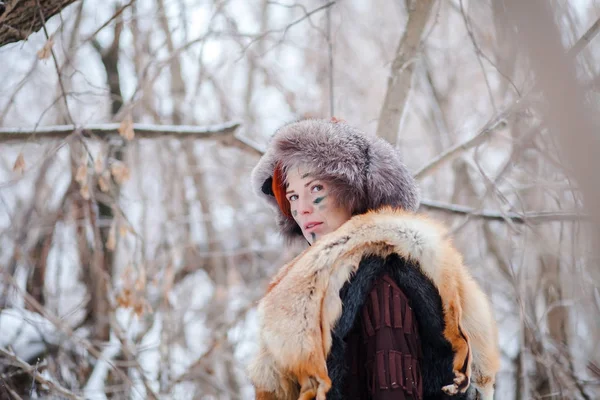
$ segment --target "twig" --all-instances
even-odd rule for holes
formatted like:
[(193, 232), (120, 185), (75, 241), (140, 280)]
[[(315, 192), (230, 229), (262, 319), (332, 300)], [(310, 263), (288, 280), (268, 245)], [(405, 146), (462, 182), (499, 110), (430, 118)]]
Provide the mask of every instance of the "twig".
[(3, 384), (3, 387), (14, 399), (19, 400), (23, 400), (22, 397), (11, 388), (9, 387), (5, 384)]
[(33, 377), (31, 386), (29, 394), (30, 398), (31, 398), (35, 389), (35, 379), (37, 372), (38, 374), (39, 359), (38, 357), (38, 359), (36, 362), (36, 364), (33, 373)]
[[(13, 276), (9, 274), (5, 274), (4, 278), (23, 298), (26, 304), (31, 307), (32, 310), (37, 312), (49, 321), (60, 331), (65, 335), (74, 341), (78, 341), (86, 351), (98, 360), (104, 360), (103, 354), (95, 348), (86, 340), (75, 335), (72, 328), (55, 315), (49, 311), (27, 292), (20, 287)], [(117, 375), (126, 382), (133, 385), (133, 383), (127, 374), (111, 365), (116, 375)], [(107, 361), (110, 365), (110, 361), (106, 360)], [(80, 397), (74, 397), (78, 399)]]
[(139, 371), (142, 382), (146, 390), (146, 395), (150, 398), (154, 400), (158, 400), (159, 396), (152, 388), (150, 383), (147, 378), (142, 367), (129, 346), (129, 342), (121, 328), (115, 319), (111, 317), (111, 324), (115, 335), (121, 345), (121, 349), (128, 360), (134, 363), (135, 368)]
[(279, 29), (269, 30), (259, 35), (254, 38), (244, 47), (243, 52), (245, 52), (251, 45), (267, 36), (272, 33), (275, 33), (283, 31), (282, 37), (280, 38), (279, 42), (282, 42), (286, 35), (289, 29), (310, 17), (314, 14), (322, 10), (330, 7), (334, 5), (337, 1), (331, 1), (327, 3), (310, 11), (311, 12), (305, 12), (304, 16), (292, 22), (286, 26), (283, 30)]
[(505, 126), (505, 120), (508, 116), (511, 113), (523, 105), (523, 99), (519, 99), (508, 108), (487, 122), (475, 136), (446, 150), (416, 172), (415, 177), (417, 179), (421, 179), (432, 173), (444, 163), (452, 160), (462, 153), (479, 144), (490, 134), (495, 132)]
[(485, 59), (502, 77), (506, 79), (513, 88), (519, 97), (521, 95), (520, 92), (512, 80), (498, 68), (495, 64), (481, 49), (477, 43), (471, 24), (465, 11), (463, 4), (463, 0), (459, 0), (460, 12), (462, 16), (467, 32), (474, 47), (486, 84), (490, 97), (491, 102), (495, 111), (496, 107), (494, 100), (490, 84), (482, 62), (481, 58)]
[(235, 324), (239, 322), (240, 318), (247, 314), (251, 310), (255, 307), (256, 299), (252, 299), (245, 307), (239, 310), (235, 318), (221, 327), (220, 332), (213, 336), (212, 341), (207, 347), (207, 350), (201, 355), (188, 367), (186, 371), (169, 384), (171, 388), (180, 383), (190, 379), (193, 377), (193, 373), (199, 368), (206, 359), (210, 357), (213, 353), (221, 344), (223, 342), (228, 340), (227, 333)]
[[(62, 77), (56, 56), (53, 48), (51, 46), (50, 50), (57, 74), (57, 76), (63, 95), (63, 100), (65, 104), (65, 109), (70, 122), (74, 124), (74, 120), (70, 112), (70, 111), (67, 99), (67, 94)], [(44, 17), (40, 3), (40, 0), (35, 0), (39, 15), (42, 25), (46, 40), (50, 39), (45, 23), (45, 17)]]
[(543, 211), (539, 212), (527, 212), (523, 213), (480, 210), (470, 207), (455, 204), (440, 202), (432, 200), (421, 200), (421, 207), (427, 209), (448, 212), (453, 214), (468, 215), (476, 218), (488, 220), (504, 222), (508, 219), (515, 223), (522, 224), (530, 223), (535, 224), (562, 221), (585, 221), (590, 218), (585, 214), (570, 212)]
[(583, 35), (569, 50), (567, 53), (568, 56), (575, 57), (583, 50), (598, 33), (600, 30), (600, 17)]
[(326, 12), (327, 34), (328, 53), (329, 61), (329, 89), (330, 111), (330, 117), (333, 118), (335, 114), (334, 111), (334, 73), (333, 66), (334, 68), (333, 51), (333, 46), (331, 34), (331, 7), (329, 7)]
[(122, 14), (124, 10), (131, 6), (136, 0), (131, 0), (131, 1), (120, 8), (111, 17), (83, 41), (86, 42), (91, 40), (103, 29), (107, 26), (114, 20)]
[(23, 360), (16, 355), (0, 347), (0, 354), (9, 359), (13, 364), (17, 366), (29, 374), (33, 374), (33, 378), (39, 383), (48, 387), (49, 390), (57, 393), (64, 397), (74, 400), (83, 400), (83, 398), (64, 388), (58, 384), (44, 378), (39, 374), (35, 373), (36, 367), (34, 367)]
[[(421, 168), (415, 175), (415, 179), (421, 179), (425, 176), (430, 174), (438, 168), (442, 164), (455, 158), (461, 153), (479, 144), (487, 134), (491, 133), (498, 129), (503, 127), (503, 124), (499, 124), (501, 120), (507, 117), (510, 113), (518, 110), (524, 107), (528, 95), (526, 94), (518, 100), (510, 107), (491, 120), (483, 127), (479, 133), (472, 138), (464, 142), (454, 146), (436, 157), (426, 165)], [(571, 48), (567, 54), (572, 57), (576, 57), (597, 34), (600, 30), (600, 20), (599, 18)]]

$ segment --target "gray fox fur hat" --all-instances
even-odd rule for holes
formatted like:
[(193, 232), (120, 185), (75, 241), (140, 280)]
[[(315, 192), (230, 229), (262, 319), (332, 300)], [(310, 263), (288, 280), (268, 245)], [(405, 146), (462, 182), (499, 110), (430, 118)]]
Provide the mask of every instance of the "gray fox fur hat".
[(349, 208), (353, 215), (387, 206), (413, 211), (417, 210), (419, 203), (419, 192), (415, 181), (401, 160), (399, 153), (386, 141), (378, 137), (367, 135), (358, 129), (334, 118), (330, 120), (318, 119), (307, 119), (287, 124), (278, 129), (272, 137), (267, 150), (253, 170), (251, 176), (251, 183), (254, 191), (276, 210), (279, 230), (286, 239), (302, 238), (302, 232), (292, 217), (284, 214), (278, 205), (272, 187), (274, 170), (278, 167), (284, 172), (295, 166), (304, 165), (312, 176), (329, 184), (333, 199), (338, 203)]

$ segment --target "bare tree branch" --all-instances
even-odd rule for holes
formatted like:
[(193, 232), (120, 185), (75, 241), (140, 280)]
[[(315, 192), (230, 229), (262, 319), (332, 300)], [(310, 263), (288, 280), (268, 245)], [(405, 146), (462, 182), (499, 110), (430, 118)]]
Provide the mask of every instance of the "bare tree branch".
[(45, 379), (41, 374), (35, 372), (36, 368), (23, 360), (16, 355), (0, 347), (0, 355), (7, 358), (9, 360), (16, 366), (20, 368), (28, 374), (32, 375), (33, 379), (39, 383), (46, 386), (49, 390), (69, 399), (76, 400), (82, 400), (83, 398), (64, 388), (58, 384), (49, 380)]
[(567, 54), (570, 56), (575, 57), (585, 48), (598, 33), (600, 30), (600, 17), (582, 36), (569, 50)]
[(107, 26), (114, 20), (117, 18), (119, 18), (123, 11), (132, 5), (136, 0), (131, 0), (130, 2), (122, 6), (117, 8), (116, 12), (104, 23), (85, 39), (82, 41), (84, 42), (92, 40), (97, 34)]
[(484, 210), (478, 210), (474, 208), (453, 204), (423, 199), (420, 206), (425, 209), (448, 212), (453, 214), (466, 215), (476, 218), (504, 222), (508, 219), (515, 223), (524, 224), (536, 224), (560, 221), (585, 221), (589, 216), (580, 213), (548, 211), (519, 213), (511, 212), (504, 212)]
[[(12, 140), (30, 140), (35, 138), (54, 139), (63, 139), (78, 129), (84, 134), (92, 134), (100, 138), (106, 138), (110, 136), (118, 135), (119, 123), (107, 123), (105, 124), (92, 124), (79, 127), (72, 125), (47, 126), (38, 128), (25, 129), (21, 128), (4, 128), (0, 129), (0, 142)], [(134, 123), (133, 127), (136, 137), (149, 138), (164, 136), (207, 138), (213, 138), (217, 139), (225, 135), (230, 134), (238, 128), (240, 124), (236, 121), (216, 125), (204, 126), (183, 126), (142, 124)]]
[(489, 120), (479, 131), (475, 136), (463, 142), (457, 144), (448, 149), (436, 157), (427, 164), (419, 169), (415, 174), (415, 179), (422, 179), (426, 176), (436, 171), (441, 165), (454, 159), (466, 151), (482, 143), (489, 135), (506, 126), (506, 118), (517, 109), (521, 108), (524, 103), (523, 99), (519, 99), (508, 108)]
[[(437, 156), (426, 165), (420, 168), (415, 175), (415, 179), (422, 179), (426, 176), (434, 172), (444, 163), (451, 161), (467, 150), (480, 144), (490, 134), (505, 126), (504, 121), (510, 114), (523, 108), (528, 104), (525, 100), (526, 96), (518, 100), (496, 117), (487, 122), (481, 130), (474, 137), (454, 146)], [(582, 50), (600, 30), (600, 19), (598, 19), (568, 52), (569, 56), (574, 57), (582, 51)]]
[(269, 30), (253, 38), (244, 49), (244, 51), (257, 41), (262, 39), (271, 34), (274, 33), (282, 32), (282, 36), (277, 43), (281, 43), (285, 37), (288, 31), (294, 26), (298, 24), (306, 19), (310, 19), (313, 14), (317, 13), (322, 10), (327, 9), (332, 6), (337, 2), (333, 1), (330, 1), (325, 4), (314, 9), (308, 12), (306, 10), (303, 6), (302, 8), (305, 13), (305, 15), (295, 20), (289, 24), (283, 29), (277, 29)]

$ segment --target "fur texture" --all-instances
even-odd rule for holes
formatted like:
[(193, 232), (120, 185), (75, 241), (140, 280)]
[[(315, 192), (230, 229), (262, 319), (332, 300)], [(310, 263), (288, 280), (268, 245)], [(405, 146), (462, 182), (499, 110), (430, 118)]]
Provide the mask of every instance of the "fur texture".
[(348, 372), (346, 357), (346, 345), (344, 340), (356, 323), (366, 297), (377, 279), (387, 273), (393, 279), (409, 300), (419, 327), (422, 355), (421, 369), (423, 381), (423, 400), (463, 400), (474, 398), (474, 390), (471, 386), (468, 394), (460, 394), (451, 397), (442, 392), (442, 387), (452, 383), (454, 378), (452, 371), (454, 354), (451, 345), (443, 336), (445, 325), (443, 318), (442, 300), (437, 289), (431, 280), (421, 273), (417, 264), (401, 258), (396, 254), (392, 254), (386, 259), (370, 255), (363, 258), (356, 273), (340, 292), (340, 298), (343, 304), (343, 310), (332, 334), (332, 347), (327, 359), (328, 372), (333, 385), (327, 395), (327, 400), (344, 400), (345, 379)]
[(272, 173), (279, 162), (285, 171), (296, 166), (305, 165), (312, 175), (329, 183), (332, 197), (356, 214), (386, 206), (414, 211), (419, 207), (419, 196), (416, 184), (412, 176), (403, 164), (397, 151), (383, 139), (365, 134), (359, 130), (342, 122), (313, 119), (309, 119), (285, 125), (276, 131), (272, 138), (268, 149), (252, 172), (251, 178), (253, 190), (276, 210), (279, 229), (286, 239), (302, 238), (302, 233), (293, 219), (286, 216), (279, 210), (271, 189)]
[(260, 352), (249, 368), (249, 375), (256, 389), (258, 399), (312, 399), (323, 400), (332, 383), (327, 371), (326, 360), (332, 347), (332, 331), (337, 322), (337, 329), (347, 329), (348, 321), (337, 321), (342, 313), (340, 289), (357, 270), (362, 259), (369, 254), (385, 258), (393, 254), (418, 266), (420, 270), (435, 286), (440, 294), (444, 316), (444, 337), (451, 344), (454, 355), (453, 366), (454, 382), (442, 388), (449, 395), (465, 392), (471, 382), (481, 393), (484, 400), (492, 400), (495, 376), (499, 368), (499, 354), (497, 346), (497, 331), (488, 300), (463, 264), (460, 256), (445, 237), (445, 229), (424, 217), (386, 207), (379, 210), (355, 216), (336, 231), (325, 236), (278, 272), (258, 307), (260, 330)]

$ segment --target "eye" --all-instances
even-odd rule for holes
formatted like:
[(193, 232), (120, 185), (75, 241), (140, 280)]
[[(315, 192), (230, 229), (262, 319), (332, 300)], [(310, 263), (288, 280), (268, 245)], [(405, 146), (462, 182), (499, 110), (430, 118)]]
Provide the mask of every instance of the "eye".
[(292, 202), (293, 201), (297, 200), (298, 196), (299, 195), (294, 194), (292, 195), (290, 195), (288, 199), (288, 201)]
[(315, 184), (317, 185), (313, 185), (311, 189), (311, 192), (318, 192), (324, 189), (324, 186), (321, 184)]

